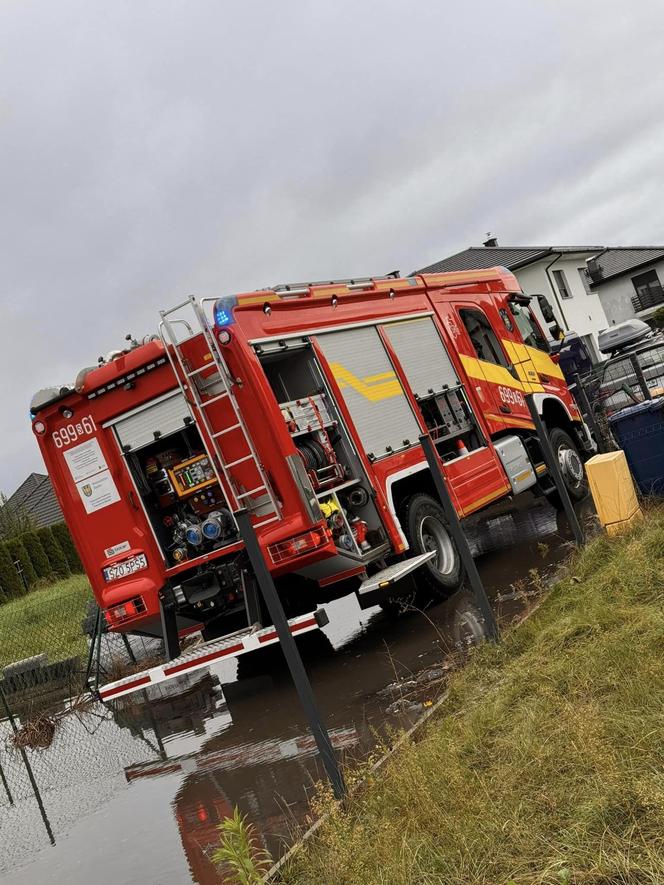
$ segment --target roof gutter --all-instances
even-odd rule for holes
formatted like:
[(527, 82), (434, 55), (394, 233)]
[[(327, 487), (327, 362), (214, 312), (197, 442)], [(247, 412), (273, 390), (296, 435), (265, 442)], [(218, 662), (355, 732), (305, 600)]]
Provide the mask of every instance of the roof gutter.
[(553, 283), (550, 272), (550, 268), (562, 257), (563, 253), (561, 252), (556, 252), (554, 257), (545, 268), (545, 274), (554, 298), (554, 300), (558, 308), (564, 327), (568, 327), (568, 323), (559, 298), (556, 288)]

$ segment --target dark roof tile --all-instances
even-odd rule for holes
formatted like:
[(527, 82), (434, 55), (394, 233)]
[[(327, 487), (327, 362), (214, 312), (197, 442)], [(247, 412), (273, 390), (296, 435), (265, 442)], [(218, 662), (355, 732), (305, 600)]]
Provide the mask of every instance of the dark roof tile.
[(632, 272), (647, 264), (664, 259), (664, 246), (649, 246), (647, 247), (608, 247), (596, 256), (597, 262), (601, 275), (593, 275), (590, 285), (593, 289), (607, 280)]
[(416, 273), (432, 273), (476, 269), (482, 269), (497, 266), (502, 266), (512, 270), (528, 264), (557, 252), (568, 253), (582, 252), (595, 253), (602, 251), (604, 247), (596, 246), (563, 247), (557, 246), (538, 246), (522, 247), (499, 246), (495, 247), (472, 247), (413, 272)]

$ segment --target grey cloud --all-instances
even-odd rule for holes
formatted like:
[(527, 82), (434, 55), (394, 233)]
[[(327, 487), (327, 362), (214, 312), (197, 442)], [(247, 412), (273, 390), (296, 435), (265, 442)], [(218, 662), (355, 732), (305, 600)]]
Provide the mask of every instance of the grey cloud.
[(10, 492), (39, 461), (27, 420), (27, 403), (35, 388), (72, 378), (78, 369), (118, 343), (127, 331), (142, 333), (155, 329), (157, 311), (190, 290), (205, 295), (249, 289), (274, 281), (412, 269), (475, 242), (490, 228), (505, 242), (634, 243), (660, 241), (664, 211), (660, 206), (663, 132), (657, 113), (664, 96), (660, 41), (664, 12), (656, 0), (614, 9), (600, 2), (486, 3), (321, 2), (249, 3), (62, 0), (15, 0), (0, 7), (0, 166), (3, 176), (0, 233), (2, 245), (0, 393), (4, 416), (0, 487)]

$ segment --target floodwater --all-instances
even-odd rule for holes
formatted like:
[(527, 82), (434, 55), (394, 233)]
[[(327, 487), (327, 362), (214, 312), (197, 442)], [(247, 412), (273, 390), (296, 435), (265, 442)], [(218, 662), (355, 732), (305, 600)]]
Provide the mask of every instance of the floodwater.
[[(0, 882), (16, 884), (121, 885), (138, 882), (177, 885), (190, 882), (213, 885), (222, 881), (209, 856), (218, 842), (217, 826), (237, 806), (256, 827), (263, 845), (276, 857), (283, 852), (306, 817), (308, 801), (323, 770), (280, 653), (273, 653), (269, 661), (231, 660), (171, 683), (117, 701), (111, 711), (99, 704), (88, 713), (63, 718), (49, 749), (29, 753), (54, 841), (52, 845), (28, 783), (17, 783), (11, 777), (26, 779), (5, 747), (6, 727), (0, 736), (0, 760), (14, 789), (14, 806), (7, 806), (0, 786)], [(464, 622), (469, 603), (464, 593), (425, 611), (390, 619), (377, 608), (361, 612), (353, 596), (325, 606), (331, 621), (324, 631), (302, 638), (302, 650), (319, 705), (341, 760), (349, 761), (365, 759), (385, 732), (409, 725), (442, 689), (440, 665), (455, 641), (455, 626)], [(504, 622), (522, 612), (531, 591), (543, 583), (531, 570), (547, 577), (569, 553), (571, 534), (563, 517), (542, 501), (527, 500), (519, 504), (503, 504), (467, 529), (487, 591)], [(592, 506), (584, 501), (580, 515), (589, 516)]]

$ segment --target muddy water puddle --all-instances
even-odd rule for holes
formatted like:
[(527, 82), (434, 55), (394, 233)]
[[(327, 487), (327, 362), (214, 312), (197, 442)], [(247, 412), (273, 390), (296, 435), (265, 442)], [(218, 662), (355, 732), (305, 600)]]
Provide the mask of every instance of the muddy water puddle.
[[(212, 885), (221, 881), (209, 856), (218, 842), (217, 826), (237, 806), (256, 826), (264, 846), (278, 857), (305, 819), (309, 798), (323, 772), (286, 669), (277, 650), (269, 659), (229, 661), (181, 679), (117, 701), (110, 710), (98, 704), (88, 711), (62, 720), (49, 749), (30, 751), (30, 758), (55, 844), (50, 845), (45, 825), (14, 750), (8, 749), (8, 725), (0, 722), (0, 760), (14, 794), (11, 806), (0, 784), (0, 882), (15, 885), (54, 883), (112, 885), (141, 882), (163, 885), (190, 882)], [(319, 705), (340, 758), (347, 762), (363, 760), (389, 731), (409, 726), (444, 688), (455, 641), (472, 633), (473, 613), (464, 592), (430, 609), (390, 620), (379, 608), (361, 612), (353, 596), (327, 605), (330, 622), (323, 632), (302, 637), (302, 650)], [(504, 506), (466, 527), (483, 580), (503, 622), (520, 615), (569, 551), (570, 533), (563, 519), (546, 503), (529, 501), (519, 507)]]

